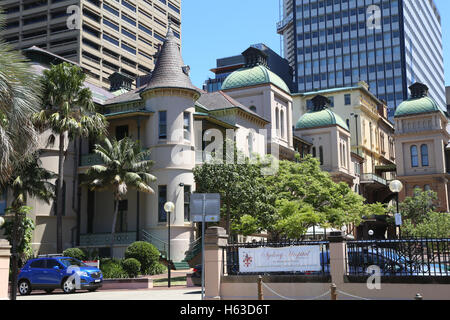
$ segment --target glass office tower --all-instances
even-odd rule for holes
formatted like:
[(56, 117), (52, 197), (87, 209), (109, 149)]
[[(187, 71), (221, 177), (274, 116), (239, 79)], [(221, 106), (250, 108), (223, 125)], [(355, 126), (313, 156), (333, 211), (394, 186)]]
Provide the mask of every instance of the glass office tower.
[[(283, 22), (278, 25), (278, 32), (284, 36), (285, 48), (296, 48), (295, 56), (285, 52), (285, 57), (290, 57), (290, 63), (296, 66), (295, 70), (298, 92), (305, 92), (340, 87), (352, 86), (363, 80), (369, 84), (371, 92), (387, 102), (389, 109), (389, 118), (392, 119), (396, 106), (408, 97), (408, 86), (417, 81), (427, 84), (430, 89), (429, 93), (443, 108), (446, 106), (441, 25), (440, 16), (432, 0), (285, 0), (283, 4), (284, 9)], [(287, 37), (293, 31), (296, 37)], [(293, 5), (296, 8), (291, 15)]]

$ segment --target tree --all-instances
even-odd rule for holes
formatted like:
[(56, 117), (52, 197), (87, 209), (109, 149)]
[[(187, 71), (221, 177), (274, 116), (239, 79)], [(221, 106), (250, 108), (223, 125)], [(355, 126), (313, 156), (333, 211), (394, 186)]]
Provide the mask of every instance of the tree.
[[(13, 288), (17, 287), (18, 252), (21, 253), (26, 246), (26, 230), (27, 220), (26, 215), (30, 208), (25, 206), (28, 196), (33, 197), (48, 203), (54, 198), (54, 185), (49, 181), (57, 177), (53, 173), (41, 167), (41, 163), (39, 159), (39, 154), (35, 153), (25, 158), (21, 161), (16, 163), (13, 173), (7, 185), (11, 191), (13, 196), (12, 206), (8, 210), (14, 214), (11, 234), (12, 248), (12, 257), (11, 262), (13, 274), (12, 282)], [(12, 300), (15, 300), (16, 294), (16, 290), (11, 290)]]
[(417, 224), (412, 223), (411, 220), (405, 220), (402, 227), (403, 233), (408, 236), (428, 238), (450, 238), (450, 214), (445, 212), (429, 212), (425, 218), (424, 218)]
[(407, 197), (403, 202), (399, 204), (399, 208), (402, 215), (403, 219), (412, 221), (410, 223), (416, 224), (421, 222), (432, 212), (436, 211), (438, 206), (438, 198), (437, 193), (431, 190), (427, 191), (423, 191), (420, 189), (414, 189), (414, 197)]
[(251, 223), (255, 221), (253, 217), (258, 216), (262, 221), (273, 213), (273, 207), (270, 206), (268, 198), (270, 197), (265, 186), (262, 182), (263, 176), (261, 173), (261, 163), (251, 163), (248, 158), (242, 164), (212, 163), (206, 163), (194, 169), (194, 178), (197, 185), (197, 193), (219, 193), (221, 196), (221, 214), (225, 221), (227, 234), (252, 234), (263, 230), (260, 225)]
[[(36, 76), (30, 63), (17, 51), (13, 50), (10, 45), (0, 40), (0, 151), (0, 184), (8, 181), (13, 169), (14, 163), (34, 151), (37, 144), (38, 133), (32, 123), (31, 119), (31, 115), (35, 113), (40, 100), (40, 86)], [(2, 29), (4, 24), (4, 16), (0, 14), (0, 29)]]
[(115, 139), (111, 141), (106, 137), (102, 145), (95, 144), (94, 152), (99, 155), (104, 163), (103, 165), (95, 165), (88, 169), (86, 174), (87, 180), (84, 184), (88, 185), (92, 191), (97, 191), (112, 190), (114, 198), (114, 206), (115, 208), (113, 216), (111, 236), (111, 255), (113, 249), (116, 224), (119, 206), (119, 201), (124, 199), (129, 188), (133, 188), (139, 192), (153, 194), (154, 190), (150, 187), (150, 183), (157, 179), (149, 173), (153, 165), (153, 161), (149, 160), (150, 150), (142, 150), (138, 142), (134, 141), (129, 138), (125, 138), (119, 141)]
[(363, 197), (353, 192), (346, 183), (335, 183), (327, 172), (321, 170), (318, 160), (309, 156), (296, 162), (286, 161), (280, 161), (278, 174), (265, 177), (264, 181), (269, 194), (275, 195), (272, 204), (275, 208), (276, 213), (266, 220), (257, 219), (270, 234), (276, 238), (282, 235), (297, 238), (303, 235), (309, 227), (317, 224), (326, 227), (340, 228), (344, 225), (352, 223), (359, 224), (363, 216), (368, 215), (375, 210), (379, 213), (384, 211), (380, 205), (365, 205)]
[[(58, 175), (56, 193), (57, 199), (56, 203), (57, 213), (57, 252), (61, 254), (63, 249), (62, 240), (62, 224), (63, 202), (63, 183), (65, 152), (66, 148), (65, 143), (66, 135), (70, 142), (77, 137), (99, 136), (105, 133), (106, 127), (106, 120), (104, 116), (96, 112), (90, 89), (84, 86), (86, 75), (80, 67), (64, 62), (58, 65), (54, 65), (48, 70), (44, 70), (43, 83), (43, 89), (42, 110), (34, 115), (34, 122), (42, 129), (51, 129), (53, 133), (59, 136), (59, 152)], [(52, 134), (50, 142), (54, 142), (55, 138)]]

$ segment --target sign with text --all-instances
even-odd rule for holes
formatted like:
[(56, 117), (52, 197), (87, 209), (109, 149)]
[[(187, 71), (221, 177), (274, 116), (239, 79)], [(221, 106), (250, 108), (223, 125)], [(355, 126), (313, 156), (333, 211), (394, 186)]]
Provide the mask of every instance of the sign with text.
[(263, 247), (259, 248), (239, 248), (239, 262), (240, 272), (244, 273), (267, 272), (294, 272), (317, 271), (321, 271), (322, 269), (320, 257), (320, 245), (314, 246), (297, 246), (278, 248)]
[(190, 198), (190, 208), (191, 220), (194, 222), (202, 222), (204, 217), (205, 222), (220, 222), (220, 194), (207, 194), (193, 193)]

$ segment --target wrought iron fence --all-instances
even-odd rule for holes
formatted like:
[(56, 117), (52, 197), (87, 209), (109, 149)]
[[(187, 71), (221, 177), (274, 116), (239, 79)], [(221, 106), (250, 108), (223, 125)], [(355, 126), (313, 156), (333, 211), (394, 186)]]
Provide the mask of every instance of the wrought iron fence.
[(444, 277), (450, 277), (450, 239), (427, 239), (422, 239), (373, 240), (361, 241), (351, 241), (347, 242), (347, 274), (361, 276), (369, 275), (368, 269), (371, 265), (379, 267), (380, 275), (383, 276)]
[[(281, 240), (283, 241), (272, 242), (262, 241), (258, 242), (238, 243), (232, 243), (223, 249), (223, 273), (230, 275), (294, 275), (329, 276), (330, 272), (329, 241), (312, 241), (290, 240)], [(294, 246), (314, 246), (316, 245), (320, 247), (321, 271), (283, 272), (275, 272), (253, 273), (246, 272), (244, 273), (240, 271), (239, 250), (241, 248), (258, 248), (262, 247), (273, 248), (289, 247)]]

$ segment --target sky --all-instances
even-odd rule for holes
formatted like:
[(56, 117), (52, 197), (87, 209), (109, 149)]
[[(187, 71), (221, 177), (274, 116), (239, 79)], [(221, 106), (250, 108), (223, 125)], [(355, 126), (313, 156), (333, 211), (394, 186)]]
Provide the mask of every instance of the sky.
[[(216, 59), (240, 54), (253, 44), (264, 43), (280, 55), (280, 37), (276, 32), (276, 24), (279, 20), (279, 0), (182, 0), (182, 51), (184, 63), (191, 66), (191, 79), (194, 85), (200, 88), (208, 77), (214, 78), (214, 74), (209, 70), (216, 66)], [(450, 13), (450, 0), (434, 0), (442, 17), (442, 23), (444, 54), (444, 66), (446, 85), (450, 85), (450, 18), (446, 20), (446, 13)]]

